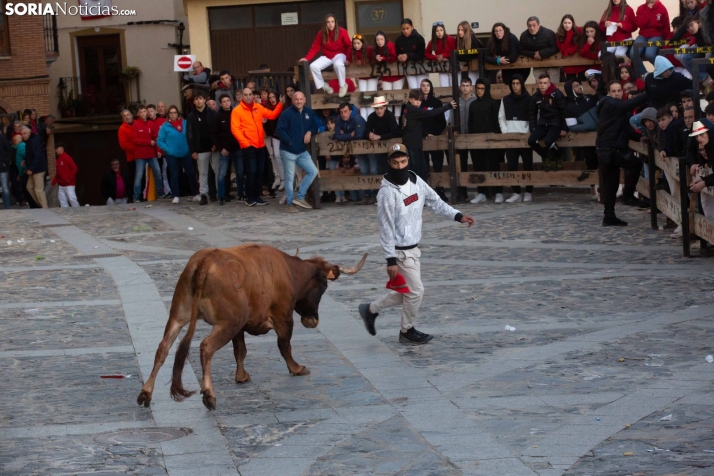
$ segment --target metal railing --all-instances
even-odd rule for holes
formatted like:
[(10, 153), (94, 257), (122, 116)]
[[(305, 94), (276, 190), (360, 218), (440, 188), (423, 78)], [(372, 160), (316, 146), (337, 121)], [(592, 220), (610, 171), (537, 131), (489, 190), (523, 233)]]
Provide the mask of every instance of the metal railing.
[(44, 32), (45, 52), (49, 55), (55, 55), (59, 54), (58, 43), (58, 39), (57, 20), (55, 15), (44, 15)]

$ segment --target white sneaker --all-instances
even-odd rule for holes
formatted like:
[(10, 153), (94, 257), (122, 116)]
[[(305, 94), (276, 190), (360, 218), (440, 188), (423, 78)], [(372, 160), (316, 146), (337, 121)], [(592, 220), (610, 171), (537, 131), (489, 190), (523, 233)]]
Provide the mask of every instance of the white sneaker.
[(504, 199), (503, 194), (499, 193), (497, 193), (495, 197), (495, 202), (496, 204), (500, 204), (504, 202)]
[(278, 190), (280, 191), (284, 191), (285, 187), (284, 180), (280, 180), (280, 182)]
[(281, 205), (282, 205), (286, 204), (287, 200), (287, 199), (286, 195), (283, 195), (280, 200), (279, 203)]
[(172, 204), (179, 204), (179, 197), (174, 197), (173, 201), (172, 199)]
[(623, 195), (623, 184), (620, 184), (618, 188), (617, 195), (616, 193), (616, 198), (621, 198)]
[(520, 193), (513, 193), (511, 197), (505, 201), (507, 202), (505, 203), (518, 203), (522, 202), (522, 197)]
[(681, 225), (679, 226), (677, 226), (677, 227), (671, 235), (672, 238), (680, 238), (682, 235), (682, 229)]
[(348, 90), (348, 86), (346, 83), (340, 87), (338, 96), (340, 97), (344, 97), (346, 94)]
[(702, 83), (702, 85), (706, 87), (710, 85), (712, 83), (712, 79), (709, 75)]
[(532, 202), (532, 194), (527, 192), (523, 194), (523, 202)]
[(326, 84), (322, 88), (326, 94), (333, 94), (334, 92), (334, 90)]
[(470, 201), (470, 203), (476, 204), (480, 203), (488, 201), (487, 200), (484, 194), (480, 193), (479, 192), (475, 198)]
[(200, 202), (201, 198), (201, 194), (199, 194), (195, 196), (190, 200), (196, 202)]
[(274, 181), (272, 185), (271, 184), (271, 189), (274, 189), (280, 186), (281, 181), (279, 177), (276, 176)]

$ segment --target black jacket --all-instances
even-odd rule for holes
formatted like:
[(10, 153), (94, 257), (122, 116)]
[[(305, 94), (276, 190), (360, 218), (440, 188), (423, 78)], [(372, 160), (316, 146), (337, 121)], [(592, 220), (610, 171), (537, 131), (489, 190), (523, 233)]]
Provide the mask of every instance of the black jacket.
[(690, 132), (683, 120), (677, 119), (673, 119), (670, 123), (666, 130), (660, 131), (660, 138), (658, 142), (661, 151), (665, 151), (668, 157), (678, 157), (685, 156)]
[(407, 148), (412, 149), (423, 150), (422, 127), (422, 123), (424, 119), (438, 115), (442, 115), (447, 111), (452, 109), (450, 104), (445, 105), (437, 109), (433, 109), (429, 111), (425, 111), (409, 103), (407, 103), (402, 110), (401, 122), (402, 126), (402, 142)]
[(401, 33), (395, 41), (396, 56), (406, 53), (408, 60), (423, 60), (425, 56), (424, 56), (426, 45), (424, 38), (418, 33), (416, 29), (413, 30), (409, 37), (405, 37)]
[(484, 49), (483, 58), (485, 62), (493, 65), (497, 65), (496, 57), (502, 56), (503, 57), (507, 57), (510, 63), (514, 63), (519, 57), (519, 42), (517, 37), (508, 30), (504, 35), (504, 39), (508, 34), (508, 49), (504, 51), (503, 46), (503, 40), (496, 40), (494, 44), (494, 51), (492, 52), (488, 46)]
[[(438, 116), (431, 117), (424, 120), (422, 126), (422, 135), (425, 139), (429, 134), (437, 136), (442, 134), (446, 127), (446, 122), (445, 115), (436, 115)], [(430, 91), (426, 99), (422, 101), (421, 109), (426, 111), (439, 108), (443, 106), (443, 102), (434, 96), (434, 87), (430, 80), (423, 80), (429, 83), (430, 87)]]
[[(100, 190), (102, 195), (105, 200), (109, 198), (116, 200), (117, 191), (116, 188), (116, 174), (110, 169), (103, 177), (101, 181)], [(122, 176), (124, 183), (125, 190), (124, 192), (125, 198), (131, 198), (134, 178), (129, 176), (124, 170)]]
[(597, 107), (597, 101), (593, 95), (585, 94), (577, 97), (573, 91), (572, 84), (574, 80), (570, 80), (565, 83), (564, 88), (566, 93), (567, 99), (565, 110), (564, 109), (565, 118), (577, 118), (588, 112), (591, 109)]
[(186, 134), (189, 151), (191, 154), (205, 152), (210, 152), (212, 145), (210, 135), (211, 124), (215, 117), (216, 112), (206, 106), (202, 112), (198, 112), (196, 109), (192, 110), (187, 119)]
[[(484, 44), (472, 33), (471, 36), (471, 44), (470, 49), (477, 49), (481, 50), (484, 48)], [(464, 62), (469, 61), (473, 59), (477, 59), (479, 55), (477, 53), (472, 55), (464, 55), (459, 57), (459, 60)], [(479, 54), (482, 54), (482, 51), (479, 51)], [(458, 38), (457, 36), (457, 46), (458, 44)]]
[(640, 94), (629, 100), (625, 101), (607, 96), (600, 100), (597, 107), (598, 125), (596, 144), (598, 149), (618, 149), (623, 150), (628, 148), (628, 143), (629, 139), (628, 132), (633, 129), (629, 124), (629, 120), (631, 115), (631, 111), (645, 103), (647, 99), (646, 95)]
[(529, 121), (529, 115), (531, 96), (528, 92), (525, 86), (525, 82), (522, 75), (516, 74), (510, 80), (519, 80), (522, 86), (522, 93), (516, 96), (513, 92), (512, 86), (509, 82), (509, 87), (511, 93), (503, 97), (502, 100), (507, 121), (517, 120), (520, 121)]
[(34, 173), (38, 173), (47, 172), (47, 161), (40, 137), (36, 134), (32, 133), (26, 142), (26, 150), (25, 161), (27, 170), (28, 170)]
[(500, 106), (500, 101), (492, 98), (490, 91), (490, 84), (488, 80), (479, 77), (476, 83), (477, 85), (482, 84), (486, 86), (485, 94), (481, 98), (477, 97), (469, 106), (468, 127), (469, 133), (500, 133), (500, 128), (498, 122), (498, 114)]
[(219, 152), (223, 149), (225, 149), (229, 152), (238, 151), (240, 147), (237, 140), (231, 132), (231, 111), (226, 111), (221, 107), (212, 119), (212, 123), (210, 129), (210, 140)]
[(648, 74), (645, 79), (645, 91), (648, 99), (647, 104), (650, 107), (654, 107), (659, 110), (669, 102), (673, 102), (676, 104), (680, 102), (679, 94), (683, 91), (688, 89), (692, 89), (693, 85), (692, 81), (681, 74), (673, 71), (669, 77), (657, 79), (654, 77), (654, 73)]
[(376, 112), (371, 113), (368, 117), (365, 130), (365, 138), (368, 139), (370, 132), (380, 136), (382, 141), (402, 136), (395, 115), (387, 108), (383, 117), (377, 116)]
[(8, 140), (4, 135), (0, 134), (0, 173), (7, 173), (13, 160), (14, 155), (12, 146)]
[(552, 126), (561, 126), (562, 130), (567, 130), (564, 113), (566, 104), (566, 97), (553, 83), (550, 91), (545, 97), (539, 89), (532, 95), (529, 112), (529, 119), (531, 132), (535, 129), (537, 125)]
[(519, 45), (519, 50), (521, 55), (533, 58), (536, 52), (540, 53), (540, 58), (544, 59), (554, 55), (559, 51), (556, 42), (556, 36), (554, 32), (542, 26), (541, 25), (535, 36), (530, 34), (528, 30), (524, 31), (521, 35)]

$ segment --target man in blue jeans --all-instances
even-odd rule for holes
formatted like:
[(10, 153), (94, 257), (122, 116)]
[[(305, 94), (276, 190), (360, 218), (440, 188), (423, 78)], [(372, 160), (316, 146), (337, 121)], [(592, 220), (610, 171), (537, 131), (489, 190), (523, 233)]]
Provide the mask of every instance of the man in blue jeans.
[[(286, 205), (291, 206), (297, 206), (308, 209), (313, 207), (305, 201), (305, 194), (318, 173), (317, 169), (306, 146), (311, 140), (312, 134), (317, 134), (317, 124), (315, 120), (315, 114), (313, 110), (305, 106), (306, 100), (305, 95), (301, 92), (295, 92), (292, 99), (292, 105), (281, 113), (277, 124), (276, 135), (280, 142), (280, 152), (284, 167), (285, 179)], [(293, 196), (293, 184), (296, 163), (306, 174), (301, 183), (296, 197)]]

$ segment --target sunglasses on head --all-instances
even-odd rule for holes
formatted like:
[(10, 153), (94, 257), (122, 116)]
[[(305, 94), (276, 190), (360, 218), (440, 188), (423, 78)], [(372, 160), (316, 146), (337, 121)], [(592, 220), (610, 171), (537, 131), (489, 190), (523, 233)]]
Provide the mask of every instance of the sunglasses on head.
[(442, 26), (443, 28), (444, 24), (443, 22), (435, 22), (434, 21), (433, 26)]
[(358, 40), (363, 40), (363, 38), (361, 34), (357, 34), (353, 35), (353, 40), (357, 39)]

